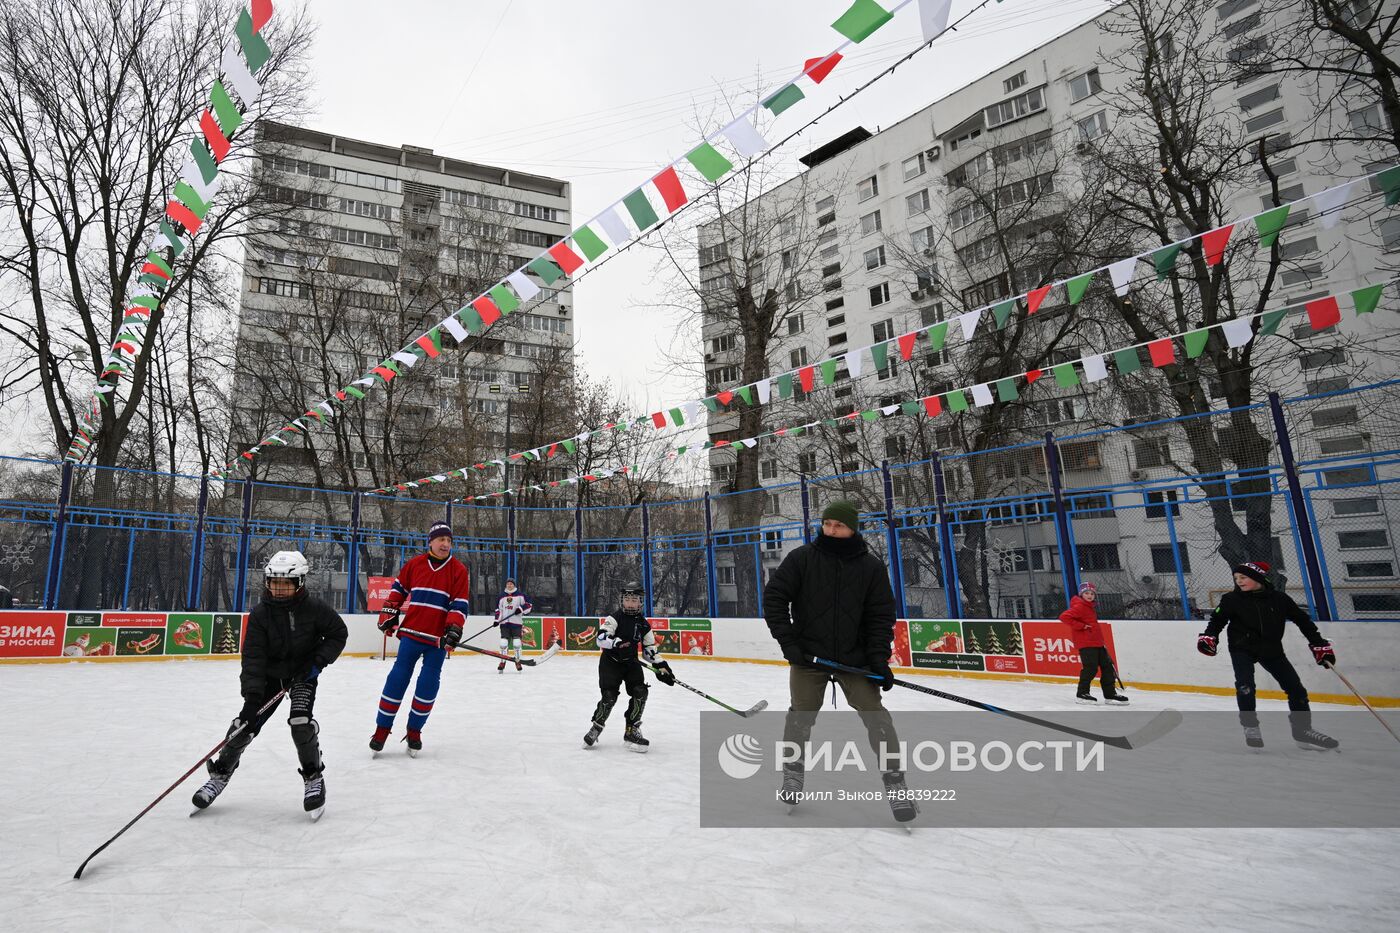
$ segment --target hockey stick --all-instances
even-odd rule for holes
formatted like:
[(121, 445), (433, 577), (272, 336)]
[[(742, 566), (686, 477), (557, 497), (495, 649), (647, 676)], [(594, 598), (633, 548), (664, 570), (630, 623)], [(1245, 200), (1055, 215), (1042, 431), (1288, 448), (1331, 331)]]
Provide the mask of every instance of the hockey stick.
[(1400, 743), (1400, 737), (1372, 706), (1350, 681), (1347, 677), (1340, 672), (1331, 662), (1325, 662), (1325, 666), (1338, 676), (1346, 686), (1377, 719), (1388, 732)]
[(89, 862), (129, 829), (201, 766), (212, 758), (234, 738), (238, 736), (248, 725), (274, 706), (286, 695), (288, 689), (284, 688), (267, 701), (258, 711), (253, 719), (243, 723), (220, 742), (114, 835), (92, 852), (79, 867), (73, 877), (79, 880)]
[[(894, 679), (894, 684), (944, 699), (992, 712), (1087, 739), (1126, 749), (1139, 748), (1162, 737), (1182, 722), (1182, 715), (1174, 709), (1163, 710), (1139, 730), (1127, 736), (1114, 736), (1097, 734), (988, 704), (899, 679)], [(869, 671), (820, 658), (814, 658), (814, 662), (837, 670), (861, 675), (876, 680), (883, 679)]]
[[(463, 643), (459, 643), (456, 648), (466, 650), (509, 661), (515, 661), (516, 659), (501, 653)], [(548, 649), (540, 658), (520, 659), (518, 663), (530, 666), (536, 666), (552, 657), (559, 651), (557, 644)], [(436, 639), (437, 637), (428, 633), (400, 627), (399, 631), (426, 639)], [(482, 634), (485, 630), (476, 634)]]
[[(747, 710), (739, 710), (694, 687), (679, 680), (674, 680), (674, 684), (682, 687), (742, 717), (749, 717), (767, 708), (767, 700), (762, 700)], [(643, 660), (642, 665), (656, 674), (657, 668)]]

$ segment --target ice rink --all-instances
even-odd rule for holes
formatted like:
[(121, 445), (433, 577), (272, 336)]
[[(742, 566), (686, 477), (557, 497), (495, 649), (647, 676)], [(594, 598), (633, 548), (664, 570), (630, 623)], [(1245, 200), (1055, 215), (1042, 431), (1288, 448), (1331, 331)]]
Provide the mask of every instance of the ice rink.
[[(916, 830), (700, 830), (697, 820), (698, 713), (710, 705), (682, 689), (654, 685), (644, 724), (652, 752), (637, 756), (622, 747), (620, 706), (596, 751), (580, 748), (597, 695), (594, 658), (561, 656), (534, 670), (497, 675), (494, 659), (453, 657), (418, 757), (406, 756), (401, 715), (390, 749), (373, 761), (366, 745), (387, 664), (376, 659), (344, 658), (323, 674), (316, 709), (326, 767), (328, 805), (319, 824), (304, 816), (294, 750), (281, 712), (251, 747), (228, 789), (209, 810), (190, 820), (189, 796), (204, 780), (200, 770), (73, 880), (81, 860), (217, 742), (239, 706), (236, 660), (0, 666), (1, 841), (6, 869), (0, 891), (0, 927), (9, 930), (188, 930), (770, 930), (1375, 930), (1400, 930), (1395, 874), (1400, 858), (1400, 830), (941, 830), (927, 804)], [(675, 661), (677, 676), (736, 705), (787, 705), (784, 666)], [(928, 677), (933, 686), (1018, 710), (1070, 709), (1072, 686)], [(1135, 708), (1221, 709), (1228, 698), (1132, 691)], [(957, 709), (934, 698), (899, 688), (886, 695), (891, 709)]]

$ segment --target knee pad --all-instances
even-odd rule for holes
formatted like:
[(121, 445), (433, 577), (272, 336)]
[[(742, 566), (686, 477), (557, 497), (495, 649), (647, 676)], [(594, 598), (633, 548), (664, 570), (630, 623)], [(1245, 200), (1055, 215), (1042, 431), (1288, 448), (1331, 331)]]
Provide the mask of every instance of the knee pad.
[(314, 741), (319, 733), (319, 725), (315, 719), (296, 717), (288, 720), (290, 725), (294, 744), (301, 745)]
[(647, 697), (649, 689), (647, 684), (642, 683), (634, 685), (627, 685), (627, 692), (630, 697), (643, 700)]
[(610, 705), (614, 704), (618, 699), (620, 695), (618, 689), (602, 690), (602, 700)]
[(503, 652), (507, 650), (510, 646), (510, 640), (506, 638), (502, 637), (500, 640), (500, 647)]

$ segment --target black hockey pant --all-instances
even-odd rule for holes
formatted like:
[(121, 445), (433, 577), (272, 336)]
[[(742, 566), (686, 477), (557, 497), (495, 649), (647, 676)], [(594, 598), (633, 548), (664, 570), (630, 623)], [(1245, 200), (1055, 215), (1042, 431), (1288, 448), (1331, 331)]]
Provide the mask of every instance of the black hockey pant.
[(630, 700), (625, 713), (625, 724), (630, 727), (640, 726), (647, 699), (649, 689), (644, 677), (643, 667), (639, 661), (620, 662), (601, 654), (599, 665), (599, 682), (601, 697), (595, 709), (592, 721), (600, 726), (604, 724), (620, 695), (619, 687), (625, 684)]
[[(1257, 726), (1259, 722), (1256, 712), (1255, 671), (1256, 663), (1272, 676), (1287, 695), (1289, 709), (1295, 713), (1302, 713), (1310, 710), (1309, 696), (1296, 670), (1287, 658), (1281, 654), (1275, 657), (1257, 657), (1249, 651), (1230, 650), (1230, 656), (1235, 675), (1237, 704), (1240, 711), (1240, 720), (1243, 726)], [(1311, 728), (1310, 716), (1289, 716), (1295, 727)]]
[[(323, 768), (318, 739), (319, 726), (313, 717), (316, 688), (316, 682), (299, 682), (291, 685), (288, 694), (290, 701), (289, 725), (303, 775), (307, 776), (321, 772)], [(216, 760), (210, 763), (208, 770), (229, 776), (238, 766), (242, 754), (280, 706), (280, 700), (258, 716), (257, 711), (284, 686), (279, 680), (267, 680), (259, 696), (245, 698), (245, 704), (238, 717), (231, 723), (227, 733), (231, 735), (243, 722), (250, 722), (249, 726), (223, 748)]]

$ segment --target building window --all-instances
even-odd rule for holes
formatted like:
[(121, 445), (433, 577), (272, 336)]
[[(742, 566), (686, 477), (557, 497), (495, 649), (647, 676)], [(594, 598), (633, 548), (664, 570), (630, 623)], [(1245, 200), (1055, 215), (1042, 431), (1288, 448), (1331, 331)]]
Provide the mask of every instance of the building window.
[(879, 232), (882, 228), (880, 211), (876, 210), (861, 217), (860, 222), (862, 235), (868, 235), (872, 233)]
[(1352, 599), (1353, 609), (1357, 612), (1400, 612), (1400, 595), (1394, 594), (1353, 594)]
[(1370, 450), (1369, 439), (1367, 435), (1356, 434), (1330, 438), (1324, 438), (1319, 441), (1320, 452), (1325, 455), (1331, 455)]
[(846, 343), (847, 339), (847, 335), (844, 331), (829, 335), (828, 342), (828, 347), (834, 347)]
[(1003, 81), (1004, 93), (1010, 93), (1023, 86), (1027, 83), (1027, 75), (1026, 71), (1022, 71)]
[(1169, 439), (1165, 437), (1154, 437), (1150, 438), (1134, 438), (1135, 463), (1139, 469), (1164, 466), (1170, 463)]
[(839, 314), (827, 319), (827, 324), (828, 328), (840, 326), (844, 324), (845, 320), (845, 314)]
[(1367, 133), (1383, 133), (1388, 132), (1388, 126), (1379, 102), (1362, 109), (1350, 112), (1348, 116), (1352, 130), (1359, 135), (1363, 135)]
[(1333, 507), (1334, 517), (1378, 514), (1380, 510), (1378, 497), (1358, 497), (1349, 499), (1333, 500)]
[(795, 369), (806, 365), (808, 360), (808, 352), (806, 347), (800, 347), (791, 351), (789, 356), (790, 368)]
[(835, 202), (834, 196), (826, 196), (816, 201), (815, 206), (815, 210), (820, 214), (828, 211), (834, 208)]
[(1249, 111), (1276, 100), (1280, 99), (1279, 84), (1274, 84), (1249, 93), (1239, 99), (1238, 104), (1242, 110)]
[(857, 186), (858, 202), (864, 202), (879, 195), (878, 180), (876, 176), (871, 176), (860, 181)]
[(1345, 362), (1346, 356), (1344, 350), (1337, 348), (1313, 351), (1300, 356), (1300, 365), (1303, 370), (1309, 370), (1331, 365), (1339, 365)]
[(844, 297), (837, 297), (827, 301), (824, 308), (828, 311), (836, 310), (844, 307)]
[(1383, 249), (1388, 252), (1400, 251), (1400, 217), (1387, 217), (1380, 222), (1378, 229), (1381, 237)]
[(1227, 0), (1217, 7), (1217, 19), (1222, 20), (1227, 19), (1248, 8), (1259, 2), (1259, 0)]
[(1045, 105), (1043, 89), (1038, 88), (984, 109), (985, 124), (988, 129), (995, 128), (1045, 109)]
[(1080, 544), (1076, 548), (1080, 569), (1086, 571), (1121, 570), (1118, 548), (1117, 544)]
[(737, 336), (734, 334), (724, 334), (711, 339), (712, 353), (718, 353), (732, 350), (736, 348), (737, 344)]
[(1251, 134), (1283, 122), (1285, 118), (1281, 108), (1253, 118), (1245, 122), (1246, 131)]
[(886, 264), (886, 260), (885, 247), (881, 245), (864, 253), (864, 261), (866, 270), (868, 271), (876, 269)]
[(788, 335), (795, 335), (803, 332), (805, 328), (803, 315), (799, 313), (796, 313), (787, 315), (787, 331)]
[(1388, 532), (1384, 529), (1338, 532), (1339, 549), (1356, 549), (1383, 548), (1388, 546)]
[(1347, 486), (1374, 483), (1376, 479), (1373, 467), (1367, 466), (1354, 467), (1321, 471), (1321, 476), (1324, 486)]
[(1176, 504), (1178, 499), (1177, 491), (1173, 490), (1150, 492), (1146, 494), (1146, 500), (1149, 504), (1145, 507), (1145, 515), (1149, 518), (1165, 518), (1169, 507), (1173, 517), (1180, 517), (1180, 505)]
[(869, 289), (870, 305), (874, 307), (887, 303), (890, 299), (889, 283), (882, 283)]
[(817, 463), (815, 452), (804, 452), (798, 455), (798, 468), (801, 473), (810, 475), (816, 472)]
[(923, 212), (927, 212), (930, 208), (930, 203), (929, 190), (925, 188), (906, 197), (906, 206), (908, 215), (913, 216)]
[(1091, 140), (1107, 133), (1107, 120), (1105, 111), (1099, 111), (1076, 122), (1079, 138), (1083, 141)]
[(931, 254), (933, 246), (933, 237), (934, 233), (932, 225), (915, 231), (911, 235), (911, 243), (915, 252), (926, 255)]
[(1312, 412), (1311, 418), (1315, 428), (1322, 428), (1353, 424), (1359, 421), (1358, 409), (1354, 406), (1344, 406)]
[[(1154, 574), (1169, 574), (1176, 573), (1177, 567), (1173, 547), (1169, 544), (1150, 546)], [(1180, 569), (1182, 573), (1191, 573), (1188, 551), (1180, 549)]]
[(1101, 90), (1099, 70), (1095, 68), (1070, 79), (1069, 84), (1072, 102), (1078, 102)]
[(1370, 561), (1366, 562), (1346, 562), (1346, 576), (1353, 578), (1387, 578), (1395, 576), (1392, 562), (1386, 561)]
[(924, 174), (926, 170), (924, 153), (920, 152), (915, 155), (903, 161), (902, 165), (903, 177), (905, 181), (909, 181)]
[(778, 475), (778, 461), (770, 459), (761, 461), (760, 466), (760, 474), (762, 479), (776, 479)]

